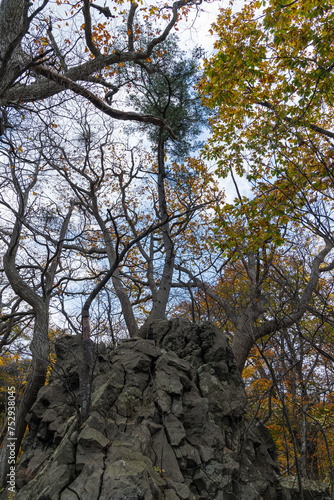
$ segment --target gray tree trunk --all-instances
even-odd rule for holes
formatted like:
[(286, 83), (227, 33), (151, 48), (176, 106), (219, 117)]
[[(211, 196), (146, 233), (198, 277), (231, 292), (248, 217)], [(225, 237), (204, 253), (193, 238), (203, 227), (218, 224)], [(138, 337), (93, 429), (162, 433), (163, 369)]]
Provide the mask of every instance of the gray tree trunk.
[[(36, 312), (33, 339), (30, 345), (32, 356), (31, 366), (25, 387), (17, 408), (15, 422), (15, 456), (17, 456), (27, 425), (25, 418), (35, 401), (39, 390), (44, 385), (47, 371), (49, 350), (48, 333), (48, 301), (42, 303)], [(8, 435), (6, 435), (0, 453), (0, 486), (5, 488), (7, 480), (7, 475), (9, 471), (8, 456), (8, 450), (7, 445)]]
[(8, 89), (9, 89), (15, 80), (20, 74), (27, 63), (27, 57), (21, 48), (21, 41), (28, 28), (29, 24), (27, 16), (29, 0), (2, 0), (0, 6), (0, 97)]
[[(114, 272), (112, 278), (112, 282), (117, 296), (120, 302), (124, 318), (130, 337), (134, 337), (138, 331), (138, 327), (130, 300), (121, 280), (118, 267)], [(113, 242), (109, 231), (100, 215), (97, 201), (95, 193), (91, 192), (92, 202), (92, 208), (93, 214), (97, 221), (103, 234), (105, 244), (110, 268), (114, 266), (116, 259), (116, 254)]]
[(163, 138), (163, 131), (160, 127), (159, 135), (158, 150), (158, 196), (160, 216), (161, 220), (164, 224), (162, 227), (162, 234), (165, 257), (163, 271), (158, 291), (155, 291), (155, 298), (149, 315), (143, 326), (144, 329), (153, 321), (157, 319), (164, 319), (166, 316), (166, 309), (170, 293), (172, 283), (175, 259), (174, 246), (171, 234), (170, 225), (168, 221), (168, 217), (167, 202), (164, 183), (166, 175), (165, 168), (165, 146)]
[[(47, 371), (49, 350), (48, 330), (49, 324), (49, 310), (50, 294), (60, 258), (63, 243), (73, 209), (73, 204), (64, 220), (60, 233), (59, 245), (46, 277), (43, 297), (38, 295), (19, 275), (16, 265), (16, 257), (18, 250), (23, 220), (29, 193), (34, 184), (33, 181), (25, 192), (21, 194), (19, 212), (13, 230), (8, 249), (3, 258), (4, 269), (12, 288), (19, 297), (32, 306), (35, 314), (35, 319), (33, 337), (30, 347), (32, 357), (31, 366), (24, 391), (20, 399), (16, 415), (15, 436), (16, 440), (15, 444), (16, 458), (27, 426), (25, 418), (35, 401), (39, 390), (44, 385)], [(7, 448), (6, 443), (7, 435), (0, 452), (0, 487), (4, 487), (9, 464), (6, 458)]]

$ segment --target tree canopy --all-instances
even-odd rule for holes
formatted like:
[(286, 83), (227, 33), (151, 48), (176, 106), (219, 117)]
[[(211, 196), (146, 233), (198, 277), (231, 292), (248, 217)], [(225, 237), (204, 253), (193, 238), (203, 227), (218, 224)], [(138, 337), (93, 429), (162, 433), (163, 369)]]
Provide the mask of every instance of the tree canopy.
[[(333, 31), (333, 7), (331, 2), (310, 2), (306, 1), (284, 2), (269, 1), (265, 2), (251, 1), (239, 12), (232, 14), (231, 7), (222, 11), (213, 29), (219, 37), (215, 45), (217, 52), (212, 59), (206, 61), (206, 74), (200, 86), (204, 102), (217, 111), (216, 117), (212, 119), (213, 134), (206, 147), (207, 156), (216, 160), (219, 174), (225, 177), (232, 167), (239, 175), (246, 175), (253, 186), (257, 201), (248, 205), (248, 209), (253, 216), (252, 206), (262, 204), (263, 226), (269, 228), (261, 234), (270, 237), (277, 227), (289, 219), (296, 221), (322, 237), (332, 238), (333, 173), (332, 169), (333, 133), (333, 46), (331, 42)], [(280, 216), (280, 222), (275, 220), (275, 224), (265, 224), (266, 215), (268, 220), (276, 216)]]

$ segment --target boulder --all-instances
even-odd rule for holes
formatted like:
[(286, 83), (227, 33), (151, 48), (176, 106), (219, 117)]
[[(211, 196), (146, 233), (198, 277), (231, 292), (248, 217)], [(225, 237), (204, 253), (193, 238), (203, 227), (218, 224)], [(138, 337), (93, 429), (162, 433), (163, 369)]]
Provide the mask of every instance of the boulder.
[(121, 341), (117, 347), (109, 350), (102, 345), (94, 347), (94, 379), (92, 385), (91, 412), (83, 424), (77, 416), (80, 404), (79, 389), (79, 366), (82, 358), (80, 338), (68, 336), (59, 339), (56, 344), (57, 361), (49, 384), (42, 388), (29, 416), (29, 432), (23, 444), (23, 452), (17, 472), (17, 500), (171, 500), (236, 500), (295, 500), (295, 490), (291, 483), (279, 477), (274, 444), (266, 428), (249, 425), (244, 418), (246, 403), (245, 389), (229, 344), (223, 333), (210, 323), (196, 325), (185, 319), (177, 319), (169, 321), (155, 321), (144, 333), (145, 338), (134, 338)]

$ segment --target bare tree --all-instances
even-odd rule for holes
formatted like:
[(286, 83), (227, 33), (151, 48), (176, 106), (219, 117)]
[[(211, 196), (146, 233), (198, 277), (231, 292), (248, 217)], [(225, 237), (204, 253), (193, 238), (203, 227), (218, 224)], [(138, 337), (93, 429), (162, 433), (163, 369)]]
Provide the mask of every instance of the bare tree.
[[(19, 403), (16, 418), (16, 452), (17, 454), (27, 425), (25, 418), (36, 398), (38, 390), (44, 385), (48, 363), (49, 350), (48, 333), (50, 300), (55, 286), (55, 279), (60, 263), (61, 252), (74, 206), (72, 202), (57, 229), (57, 245), (48, 245), (46, 241), (39, 243), (34, 235), (35, 244), (40, 244), (44, 249), (43, 256), (35, 257), (35, 251), (33, 242), (28, 242), (23, 250), (24, 244), (27, 235), (25, 230), (31, 219), (32, 204), (30, 199), (36, 195), (33, 191), (36, 187), (41, 166), (38, 158), (29, 164), (22, 163), (15, 153), (17, 149), (11, 142), (11, 151), (6, 158), (8, 162), (6, 170), (11, 177), (11, 197), (15, 195), (16, 203), (8, 202), (9, 186), (3, 193), (0, 201), (5, 218), (12, 221), (2, 233), (2, 239), (7, 246), (3, 259), (4, 272), (13, 291), (18, 298), (18, 302), (23, 301), (30, 306), (29, 314), (34, 318), (33, 334), (30, 346), (31, 354), (31, 367), (25, 387)], [(5, 481), (7, 461), (5, 459), (7, 449), (6, 445), (1, 447), (1, 481)]]

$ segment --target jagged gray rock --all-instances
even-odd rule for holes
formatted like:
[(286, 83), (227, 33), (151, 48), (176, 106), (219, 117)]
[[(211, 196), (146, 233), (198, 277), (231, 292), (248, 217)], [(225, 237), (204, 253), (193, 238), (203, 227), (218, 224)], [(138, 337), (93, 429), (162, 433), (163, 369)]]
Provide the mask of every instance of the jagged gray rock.
[[(109, 350), (102, 345), (95, 347), (95, 361), (91, 411), (87, 420), (80, 427), (78, 416), (79, 367), (81, 362), (80, 338), (68, 336), (59, 339), (56, 344), (57, 361), (49, 384), (41, 390), (29, 416), (30, 431), (23, 444), (23, 453), (17, 473), (18, 500), (205, 500), (295, 500), (293, 486), (280, 483), (275, 455), (275, 446), (266, 428), (247, 425), (243, 417), (246, 404), (245, 390), (231, 350), (224, 335), (210, 323), (195, 325), (183, 318), (169, 321), (155, 321), (145, 332), (145, 337), (121, 341), (117, 347)], [(328, 492), (322, 489), (316, 499), (324, 499)]]

